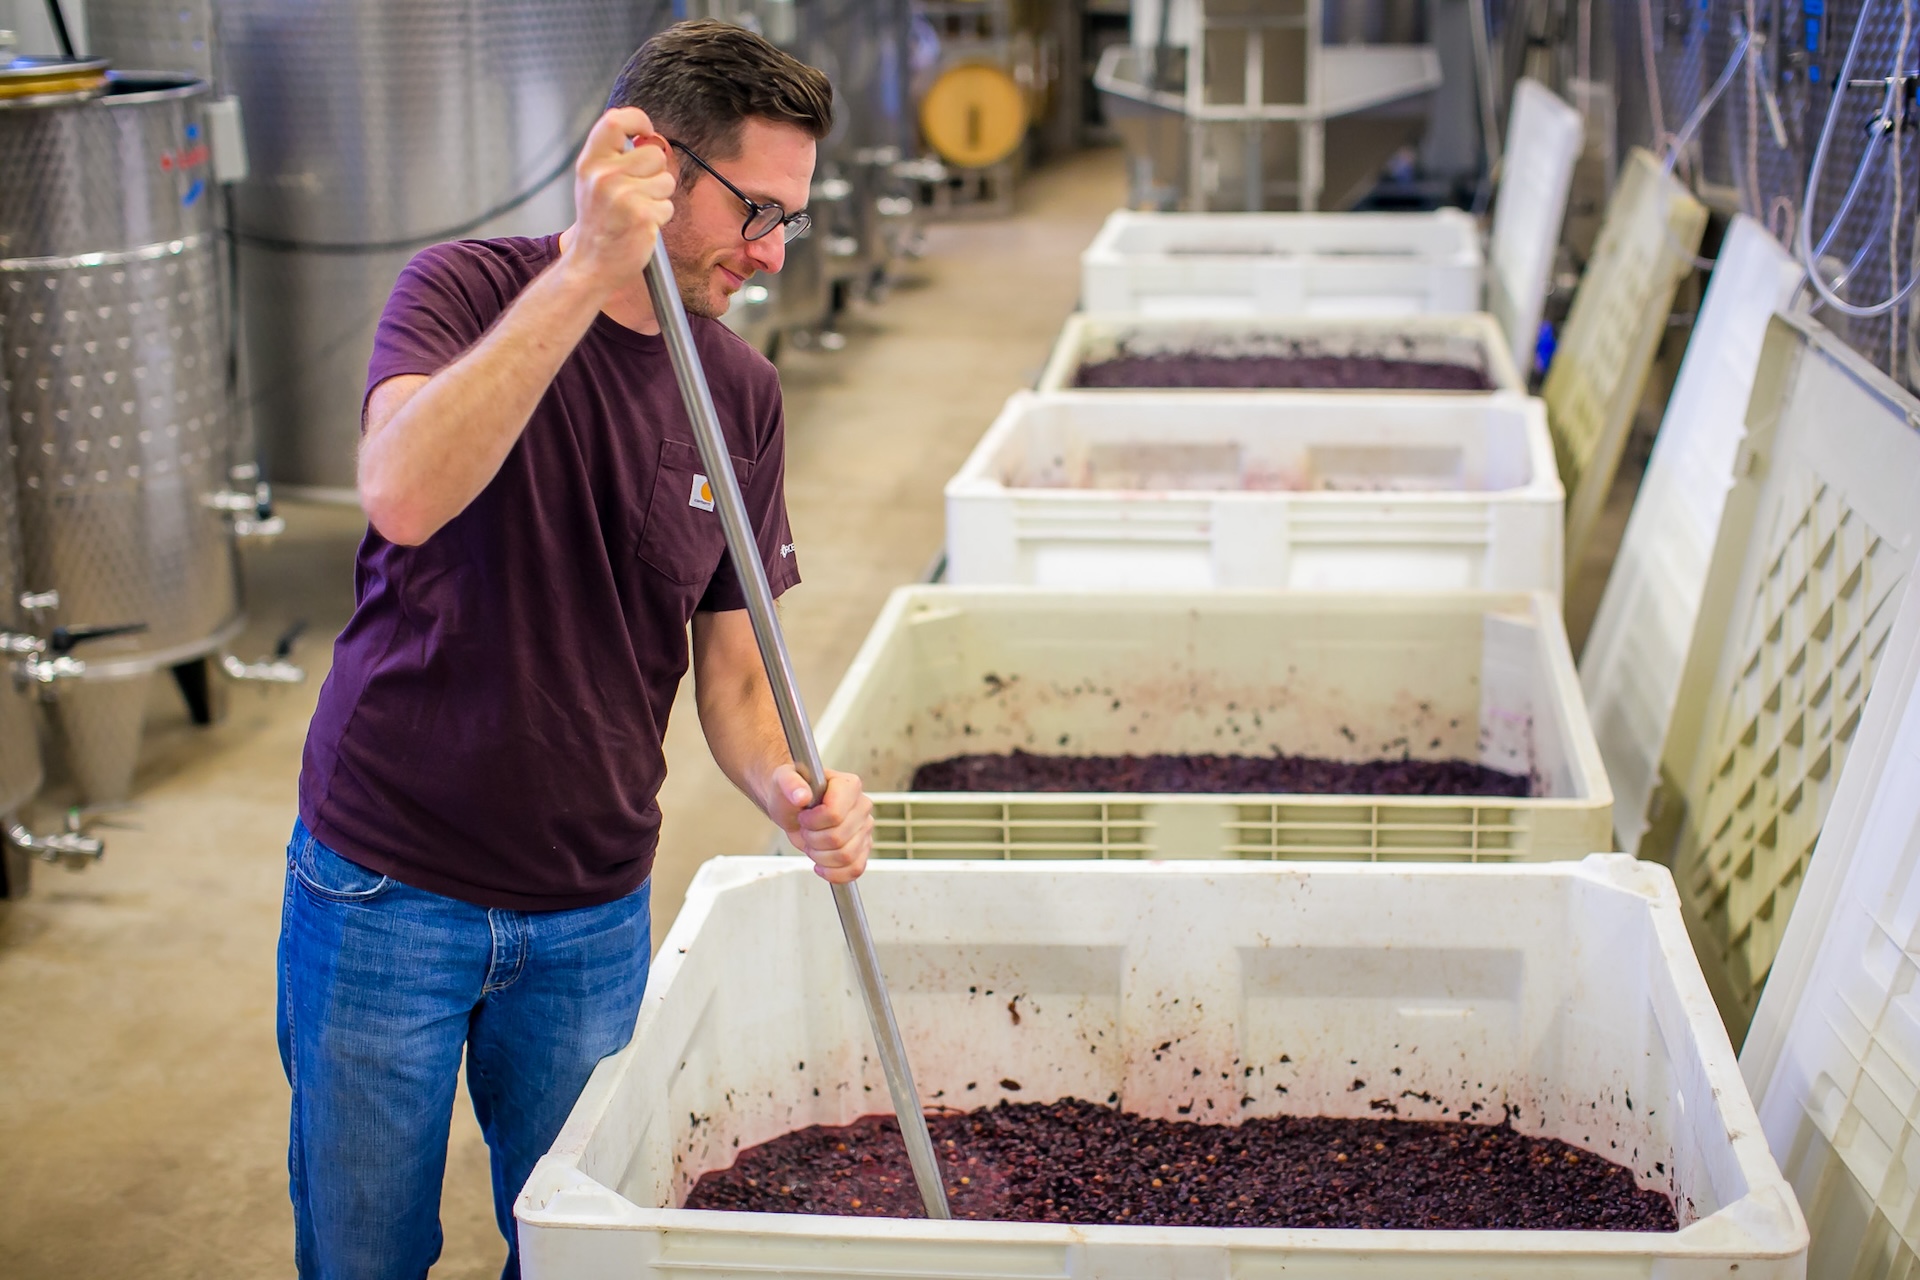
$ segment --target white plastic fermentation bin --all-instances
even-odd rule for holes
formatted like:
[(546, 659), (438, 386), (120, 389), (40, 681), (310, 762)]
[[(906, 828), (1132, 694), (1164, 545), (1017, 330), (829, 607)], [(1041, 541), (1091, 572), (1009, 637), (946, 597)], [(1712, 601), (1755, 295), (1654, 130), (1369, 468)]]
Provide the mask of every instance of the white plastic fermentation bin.
[(923, 1101), (965, 1107), (1077, 1097), (1160, 1118), (1321, 1115), (1377, 1118), (1381, 1101), (1409, 1120), (1514, 1112), (1514, 1126), (1611, 1158), (1677, 1201), (1679, 1232), (1285, 1230), (1042, 1225), (695, 1211), (679, 1208), (698, 1176), (789, 1130), (888, 1110), (831, 897), (802, 859), (719, 858), (703, 867), (655, 963), (632, 1043), (600, 1065), (516, 1204), (523, 1273), (531, 1280), (804, 1276), (897, 1280), (1281, 1280), (1571, 1280), (1790, 1280), (1805, 1275), (1806, 1225), (1768, 1150), (1690, 949), (1667, 872), (1620, 855), (1515, 867), (1365, 867), (1186, 864), (875, 865), (860, 883)]
[(1920, 558), (1920, 402), (1820, 324), (1802, 316), (1776, 315), (1770, 320), (1737, 460), (1664, 753), (1654, 814), (1637, 852), (1672, 866), (1707, 978), (1736, 1037), (1750, 1018), (1792, 911), (1889, 645), (1889, 633)]
[(1415, 214), (1112, 213), (1082, 257), (1082, 307), (1094, 311), (1137, 311), (1153, 315), (1218, 315), (1287, 314), (1334, 316), (1469, 312), (1481, 309), (1483, 267), (1478, 228), (1470, 215), (1451, 209)]
[(1531, 370), (1553, 269), (1568, 206), (1574, 168), (1585, 142), (1583, 113), (1540, 82), (1524, 77), (1515, 83), (1505, 147), (1504, 174), (1495, 202), (1488, 244), (1486, 307), (1506, 333), (1515, 362), (1524, 371)]
[(1599, 234), (1563, 326), (1542, 389), (1568, 498), (1567, 550), (1570, 570), (1576, 570), (1608, 496), (1681, 280), (1689, 276), (1709, 216), (1705, 207), (1645, 149), (1633, 148), (1619, 171)]
[[(1162, 317), (1132, 313), (1077, 313), (1068, 317), (1036, 389), (1046, 394), (1079, 389), (1095, 395), (1133, 395), (1144, 389), (1076, 388), (1080, 367), (1121, 355), (1200, 352), (1235, 355), (1287, 354), (1297, 349), (1313, 355), (1379, 357), (1458, 364), (1480, 371), (1497, 391), (1525, 392), (1527, 385), (1515, 366), (1498, 326), (1488, 314), (1321, 318), (1296, 316)], [(1455, 397), (1485, 393), (1423, 390), (1390, 391), (1356, 386), (1345, 390), (1378, 394)], [(1251, 394), (1298, 395), (1298, 390), (1273, 389)], [(1228, 394), (1213, 389), (1182, 389), (1192, 395)]]
[(1855, 744), (1838, 781), (1831, 818), (1825, 824), (1740, 1058), (1771, 1148), (1799, 1194), (1811, 1229), (1810, 1272), (1859, 1280), (1899, 1280), (1920, 1270), (1920, 1182), (1912, 1171), (1920, 1152), (1920, 1029), (1913, 998), (1920, 965), (1920, 593), (1908, 592), (1896, 621)]
[(1696, 624), (1729, 490), (1770, 317), (1788, 303), (1804, 274), (1795, 259), (1757, 222), (1737, 214), (1729, 227), (1684, 357), (1579, 663), (1583, 687), (1615, 796), (1617, 848), (1636, 851), (1649, 825), (1647, 817)]
[(1018, 583), (1068, 587), (1171, 588), (1243, 586), (1365, 590), (1471, 589), (1561, 591), (1563, 496), (1541, 402), (1520, 396), (1428, 399), (1305, 393), (1282, 402), (1258, 393), (1206, 395), (1145, 391), (1123, 397), (1091, 393), (1015, 394), (947, 489), (947, 581), (960, 585)]
[(1517, 366), (1529, 368), (1584, 130), (1580, 113), (1539, 82), (1522, 78), (1516, 85), (1484, 264), (1476, 221), (1458, 209), (1421, 213), (1113, 213), (1082, 257), (1082, 305), (1086, 310), (1174, 315), (1241, 314), (1378, 315), (1488, 311), (1501, 323)]
[[(1198, 858), (1507, 861), (1579, 856), (1609, 847), (1612, 797), (1585, 712), (1555, 599), (1543, 593), (1344, 594), (1265, 591), (1070, 592), (1033, 587), (918, 587), (894, 592), (818, 723), (821, 755), (833, 767), (859, 773), (876, 805), (876, 854), (917, 858)], [(1014, 750), (1046, 754), (1287, 753), (1355, 761), (1383, 758), (1461, 758), (1532, 777), (1532, 797), (919, 792), (908, 789), (916, 765), (962, 754)]]

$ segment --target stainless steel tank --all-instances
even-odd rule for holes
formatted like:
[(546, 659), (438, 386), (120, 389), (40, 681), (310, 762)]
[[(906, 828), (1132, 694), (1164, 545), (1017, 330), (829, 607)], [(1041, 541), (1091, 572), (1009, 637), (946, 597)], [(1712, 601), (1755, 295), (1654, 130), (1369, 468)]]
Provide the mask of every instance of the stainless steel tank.
[[(784, 345), (809, 346), (819, 341), (836, 348), (841, 340), (832, 330), (835, 275), (829, 246), (834, 234), (830, 209), (846, 184), (835, 181), (826, 164), (830, 143), (821, 144), (808, 206), (815, 222), (807, 234), (786, 246), (784, 267), (777, 276), (754, 282), (759, 288), (752, 300), (736, 295), (726, 322), (764, 352), (776, 354)], [(793, 53), (808, 12), (817, 6), (817, 0), (685, 0), (677, 7), (685, 18), (732, 22), (757, 32)]]
[(280, 489), (352, 501), (362, 395), (375, 326), (398, 272), (420, 247), (450, 238), (556, 232), (571, 221), (571, 164), (619, 69), (645, 36), (672, 19), (672, 4), (598, 0), (444, 0), (433, 4), (364, 0), (223, 0), (219, 8), (221, 53), (232, 89), (244, 103), (252, 173), (235, 191), (253, 404), (269, 475)]
[[(8, 815), (19, 812), (38, 792), (44, 779), (35, 709), (29, 687), (0, 671), (0, 804)], [(6, 450), (0, 449), (0, 527), (0, 606), (0, 626), (14, 626), (12, 610), (18, 607), (20, 577), (16, 502), (11, 477), (11, 460)], [(26, 850), (0, 839), (0, 899), (24, 896), (30, 884), (32, 867)], [(5, 380), (0, 377), (0, 423), (6, 420)]]
[(819, 168), (824, 181), (816, 183), (826, 240), (824, 246), (837, 309), (883, 288), (895, 259), (914, 246), (912, 184), (894, 171), (913, 154), (908, 45), (912, 16), (910, 0), (824, 0), (802, 7), (796, 55), (825, 71), (836, 87), (836, 128), (822, 147)]
[[(807, 236), (788, 245), (786, 263), (776, 280), (768, 280), (771, 328), (794, 346), (842, 344), (834, 327), (841, 312), (856, 299), (879, 292), (896, 257), (918, 246), (911, 181), (893, 171), (912, 151), (906, 46), (911, 22), (911, 0), (689, 0), (687, 14), (746, 25), (827, 75), (835, 88), (835, 129), (819, 146), (809, 205), (814, 225)], [(746, 333), (747, 320), (735, 325)]]
[(42, 628), (143, 623), (142, 632), (100, 640), (61, 667), (55, 706), (69, 764), (87, 801), (121, 800), (130, 789), (150, 674), (220, 650), (243, 623), (227, 478), (231, 464), (225, 354), (207, 141), (201, 113), (206, 83), (178, 73), (116, 73), (101, 90), (0, 98), (0, 362), (10, 394), (10, 442), (15, 452), (26, 585), (33, 592), (58, 592), (58, 604), (42, 614)]
[[(65, 830), (37, 836), (27, 827), (25, 810), (41, 789), (44, 779), (41, 724), (35, 675), (48, 673), (61, 667), (58, 657), (49, 657), (47, 641), (31, 632), (21, 590), (22, 576), (17, 496), (11, 449), (0, 449), (0, 899), (24, 897), (30, 887), (33, 860), (60, 862), (75, 870), (102, 856), (102, 842), (81, 832), (76, 821)], [(0, 376), (0, 423), (7, 422), (6, 379)]]
[[(0, 668), (0, 818), (9, 817), (23, 809), (39, 791), (44, 779), (35, 694), (27, 682)], [(22, 580), (17, 502), (11, 450), (0, 450), (0, 633), (23, 634), (27, 628), (20, 604)], [(6, 379), (0, 376), (0, 423), (7, 419)]]
[(218, 22), (214, 0), (94, 0), (85, 0), (84, 13), (89, 53), (110, 59), (117, 66), (151, 68), (190, 74), (218, 85)]

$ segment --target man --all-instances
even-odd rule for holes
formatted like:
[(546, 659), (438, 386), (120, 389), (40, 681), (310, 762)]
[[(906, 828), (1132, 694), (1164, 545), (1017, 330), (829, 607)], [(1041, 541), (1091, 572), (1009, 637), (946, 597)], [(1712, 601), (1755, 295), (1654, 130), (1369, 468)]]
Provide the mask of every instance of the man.
[(657, 238), (670, 254), (775, 593), (799, 581), (782, 494), (784, 417), (774, 368), (715, 320), (750, 276), (781, 269), (786, 235), (803, 228), (817, 142), (832, 125), (827, 79), (741, 27), (683, 22), (646, 43), (624, 69), (575, 166), (576, 222), (558, 236), (436, 245), (403, 271), (380, 324), (368, 380), (358, 481), (370, 527), (357, 557), (355, 613), (339, 639), (306, 746), (283, 916), (279, 1037), (293, 1096), (289, 1158), (299, 1272), (305, 1277), (421, 1278), (440, 1252), (439, 1194), (462, 1049), (475, 1111), (491, 1150), (496, 1215), (517, 1276), (511, 1203), (595, 1066), (630, 1038), (650, 958), (647, 881), (658, 834), (663, 730), (691, 649), (698, 714), (716, 761), (832, 882), (859, 876), (871, 845), (871, 807), (855, 776), (833, 773), (818, 803), (792, 764), (642, 273)]

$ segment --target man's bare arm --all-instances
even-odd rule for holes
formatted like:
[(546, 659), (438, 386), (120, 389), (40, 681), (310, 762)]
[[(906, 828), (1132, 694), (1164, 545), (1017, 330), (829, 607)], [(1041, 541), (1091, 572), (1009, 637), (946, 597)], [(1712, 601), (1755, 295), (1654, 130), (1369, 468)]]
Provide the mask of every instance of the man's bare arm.
[(863, 872), (872, 844), (872, 805), (855, 775), (829, 770), (825, 797), (816, 805), (810, 789), (793, 764), (746, 610), (695, 613), (692, 628), (696, 705), (712, 755), (731, 781), (785, 831), (794, 846), (814, 861), (817, 873), (836, 884), (851, 881)]
[(576, 165), (575, 197), (579, 214), (572, 239), (556, 262), (522, 292), (478, 344), (432, 377), (400, 376), (379, 383), (369, 400), (357, 474), (362, 502), (373, 528), (392, 543), (422, 543), (470, 504), (497, 473), (553, 378), (611, 295), (639, 283), (661, 226), (671, 217), (674, 177), (664, 151), (655, 145), (626, 149), (629, 137), (652, 135), (646, 113), (626, 107), (606, 112), (590, 134)]

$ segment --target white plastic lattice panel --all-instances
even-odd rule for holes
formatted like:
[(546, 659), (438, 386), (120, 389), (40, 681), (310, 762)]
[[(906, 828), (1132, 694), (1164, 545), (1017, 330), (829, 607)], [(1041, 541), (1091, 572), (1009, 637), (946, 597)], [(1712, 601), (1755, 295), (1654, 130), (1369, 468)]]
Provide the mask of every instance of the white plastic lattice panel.
[(1811, 1275), (1900, 1280), (1920, 1272), (1920, 973), (1920, 593), (1909, 592), (1894, 627), (1850, 757), (1837, 785), (1832, 819), (1822, 833), (1741, 1058), (1770, 1146), (1800, 1197), (1812, 1231)]
[(1677, 715), (1662, 768), (1669, 777), (1687, 779), (1672, 865), (1710, 984), (1737, 1036), (1754, 1009), (1851, 747), (1920, 544), (1920, 435), (1913, 427), (1916, 401), (1812, 320), (1780, 315), (1771, 322), (1724, 527), (1737, 530), (1751, 512), (1750, 536), (1723, 537), (1707, 582), (1704, 610), (1722, 610), (1729, 621), (1721, 644), (1699, 626), (1680, 697), (1684, 709), (1695, 683), (1705, 679), (1698, 733)]
[(1542, 390), (1569, 504), (1566, 544), (1569, 588), (1608, 493), (1679, 283), (1690, 273), (1706, 222), (1706, 209), (1661, 168), (1650, 153), (1636, 148), (1624, 164)]
[(1487, 247), (1486, 305), (1509, 338), (1515, 365), (1523, 371), (1533, 368), (1533, 354), (1570, 192), (1573, 169), (1583, 145), (1584, 131), (1580, 113), (1539, 82), (1524, 77), (1516, 85), (1502, 164), (1502, 176)]
[(1801, 274), (1790, 255), (1757, 222), (1737, 216), (1725, 240), (1581, 659), (1581, 677), (1596, 733), (1616, 793), (1615, 830), (1619, 849), (1634, 851), (1645, 833), (1662, 754), (1721, 519), (1769, 318), (1787, 304)]

